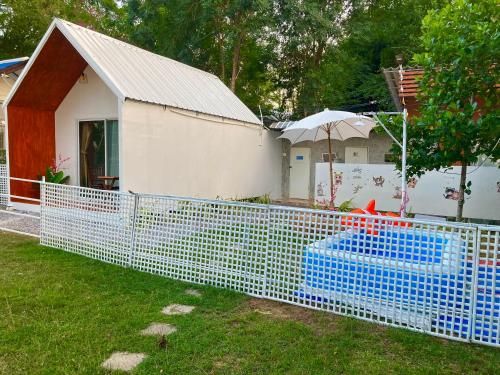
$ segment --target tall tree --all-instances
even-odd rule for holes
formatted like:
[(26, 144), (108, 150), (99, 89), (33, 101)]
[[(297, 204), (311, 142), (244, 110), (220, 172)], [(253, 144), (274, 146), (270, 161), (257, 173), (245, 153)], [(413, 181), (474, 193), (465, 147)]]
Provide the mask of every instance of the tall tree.
[(323, 84), (318, 73), (322, 70), (323, 59), (327, 49), (341, 38), (342, 32), (342, 23), (349, 13), (353, 1), (317, 0), (308, 1), (292, 0), (276, 0), (273, 5), (274, 31), (272, 35), (277, 39), (279, 47), (277, 51), (276, 73), (275, 78), (282, 94), (281, 107), (288, 107), (298, 116), (307, 115), (317, 110), (317, 99)]
[(353, 6), (349, 18), (344, 22), (343, 37), (327, 54), (326, 58), (329, 62), (331, 74), (331, 94), (327, 89), (321, 99), (331, 106), (335, 106), (354, 111), (373, 110), (393, 110), (393, 105), (386, 84), (381, 73), (381, 69), (395, 66), (395, 54), (402, 54), (408, 62), (412, 55), (419, 50), (420, 24), (428, 10), (438, 6), (443, 1), (429, 0), (367, 0)]
[(0, 58), (11, 58), (31, 55), (53, 18), (58, 17), (89, 26), (112, 35), (120, 36), (121, 10), (113, 0), (2, 0), (0, 4)]
[(421, 21), (429, 9), (439, 6), (444, 1), (434, 0), (362, 0), (340, 1), (278, 1), (274, 5), (277, 28), (276, 33), (281, 45), (278, 50), (277, 77), (277, 86), (281, 89), (284, 108), (287, 102), (298, 118), (326, 107), (333, 108), (341, 108), (355, 111), (370, 110), (393, 110), (393, 105), (380, 69), (395, 66), (395, 55), (402, 53), (409, 59), (413, 53), (418, 51)]
[(424, 18), (422, 40), (423, 52), (415, 56), (415, 62), (424, 68), (425, 72), (420, 84), (420, 115), (408, 129), (408, 176), (420, 175), (428, 171), (448, 167), (457, 163), (461, 164), (458, 205), (456, 219), (462, 221), (465, 193), (471, 189), (467, 179), (468, 164), (477, 162), (480, 156), (487, 155), (496, 160), (500, 160), (500, 105), (497, 85), (500, 81), (500, 42), (499, 9), (496, 0), (454, 0), (440, 10), (432, 11)]
[(245, 101), (255, 111), (260, 104), (264, 104), (273, 89), (268, 78), (268, 66), (273, 53), (271, 44), (263, 41), (263, 34), (268, 20), (266, 16), (270, 8), (270, 1), (266, 0), (205, 0), (201, 1), (187, 0), (174, 0), (170, 1), (160, 0), (128, 0), (127, 7), (132, 41), (140, 46), (215, 74), (225, 82), (231, 90), (242, 96)]
[(393, 66), (394, 54), (402, 52), (409, 56), (416, 50), (420, 21), (431, 5), (438, 6), (444, 0), (200, 0), (5, 0), (0, 3), (0, 57), (12, 57), (31, 54), (51, 20), (55, 16), (86, 25), (104, 33), (125, 39), (141, 47), (218, 75), (253, 111), (277, 109), (295, 112), (295, 117), (301, 117), (327, 107), (357, 110), (370, 109), (390, 109), (391, 100), (380, 72), (381, 67)]

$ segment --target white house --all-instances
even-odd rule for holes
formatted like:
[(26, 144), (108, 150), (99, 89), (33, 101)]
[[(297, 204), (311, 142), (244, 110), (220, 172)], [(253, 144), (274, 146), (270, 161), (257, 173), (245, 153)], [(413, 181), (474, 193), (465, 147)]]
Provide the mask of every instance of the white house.
[[(276, 134), (264, 129), (260, 121), (216, 76), (60, 19), (55, 18), (3, 105), (7, 116), (9, 169), (11, 177), (34, 179), (58, 158), (68, 159), (63, 165), (71, 184), (94, 187), (110, 184), (113, 180), (104, 181), (98, 177), (115, 177), (115, 187), (121, 190), (209, 198), (241, 198), (269, 194), (273, 197), (279, 197), (281, 190), (281, 141), (275, 140)], [(11, 183), (11, 194), (36, 197), (37, 189), (28, 183)]]

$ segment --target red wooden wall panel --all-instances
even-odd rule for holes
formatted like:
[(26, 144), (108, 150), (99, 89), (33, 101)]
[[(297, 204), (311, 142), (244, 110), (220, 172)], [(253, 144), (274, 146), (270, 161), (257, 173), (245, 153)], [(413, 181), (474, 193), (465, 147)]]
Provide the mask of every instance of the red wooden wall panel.
[[(37, 179), (38, 176), (44, 174), (45, 168), (53, 163), (55, 156), (55, 112), (23, 107), (16, 107), (9, 105), (8, 109), (9, 127), (8, 138), (9, 136), (9, 151), (10, 173), (11, 177), (31, 179)], [(39, 185), (30, 183), (11, 181), (11, 194), (26, 197), (39, 198)]]
[[(45, 169), (52, 164), (55, 158), (55, 112), (64, 98), (77, 81), (79, 77), (86, 67), (87, 63), (66, 39), (59, 30), (55, 29), (50, 36), (13, 96), (7, 108), (10, 173), (11, 177), (35, 179), (40, 175), (45, 174)], [(21, 196), (35, 198), (39, 197), (39, 185), (23, 182), (11, 182), (11, 194)]]
[(76, 82), (87, 65), (86, 61), (79, 54), (58, 29), (54, 29), (43, 48), (30, 68), (19, 87), (12, 98), (9, 105), (47, 110), (56, 110), (66, 95)]

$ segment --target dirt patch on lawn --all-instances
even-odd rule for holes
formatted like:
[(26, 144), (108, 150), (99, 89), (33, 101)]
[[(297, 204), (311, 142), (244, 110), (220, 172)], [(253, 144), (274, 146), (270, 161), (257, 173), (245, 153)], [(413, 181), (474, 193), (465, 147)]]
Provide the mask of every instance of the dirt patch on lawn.
[(177, 304), (173, 304), (167, 306), (162, 309), (162, 313), (165, 315), (179, 315), (188, 314), (192, 312), (195, 308), (195, 306), (183, 305)]
[(158, 323), (151, 323), (147, 328), (143, 329), (140, 333), (145, 336), (154, 336), (169, 335), (177, 331), (176, 327), (172, 325), (168, 324)]
[(144, 360), (147, 356), (146, 354), (142, 353), (115, 352), (107, 360), (102, 363), (102, 367), (106, 369), (111, 370), (131, 371)]
[(185, 292), (185, 294), (196, 297), (201, 297), (202, 295), (203, 294), (199, 291), (195, 289), (186, 289)]
[(334, 330), (339, 317), (329, 313), (313, 310), (303, 307), (262, 299), (250, 299), (244, 306), (244, 311), (250, 311), (265, 315), (275, 319), (286, 320), (290, 320), (306, 324), (311, 326), (316, 330), (324, 331), (325, 330)]
[(241, 359), (231, 355), (226, 355), (221, 358), (216, 359), (213, 364), (212, 370), (211, 370), (210, 374), (217, 374), (222, 372), (226, 373), (226, 370), (234, 372), (235, 371), (240, 368)]

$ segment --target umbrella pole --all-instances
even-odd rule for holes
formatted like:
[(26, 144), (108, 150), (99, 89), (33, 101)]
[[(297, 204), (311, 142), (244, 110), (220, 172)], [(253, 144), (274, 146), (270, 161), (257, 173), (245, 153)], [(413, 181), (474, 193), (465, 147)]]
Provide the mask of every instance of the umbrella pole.
[(330, 132), (330, 127), (327, 127), (326, 131), (328, 138), (329, 158), (329, 167), (330, 187), (330, 209), (334, 209), (334, 195), (333, 174), (333, 169), (332, 152), (332, 148)]

